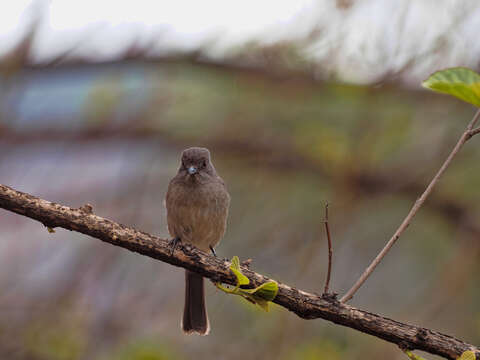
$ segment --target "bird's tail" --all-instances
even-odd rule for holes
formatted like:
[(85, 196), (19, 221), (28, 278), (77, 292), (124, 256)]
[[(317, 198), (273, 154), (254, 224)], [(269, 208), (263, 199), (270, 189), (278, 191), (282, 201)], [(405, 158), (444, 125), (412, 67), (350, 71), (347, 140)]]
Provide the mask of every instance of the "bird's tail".
[(210, 328), (207, 314), (205, 304), (204, 282), (202, 276), (196, 273), (185, 270), (185, 300), (183, 317), (182, 322), (182, 328), (185, 333), (196, 333), (200, 335), (208, 335)]

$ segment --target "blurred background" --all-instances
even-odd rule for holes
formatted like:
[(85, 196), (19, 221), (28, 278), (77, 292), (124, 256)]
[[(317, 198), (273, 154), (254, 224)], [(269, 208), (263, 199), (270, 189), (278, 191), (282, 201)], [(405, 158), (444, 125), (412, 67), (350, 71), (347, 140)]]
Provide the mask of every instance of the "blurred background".
[[(192, 146), (208, 146), (217, 169), (226, 182), (232, 197), (228, 231), (217, 251), (220, 257), (252, 258), (254, 270), (307, 291), (320, 293), (325, 282), (327, 253), (323, 223), (325, 202), (329, 202), (334, 251), (332, 290), (344, 294), (389, 238), (460, 136), (475, 110), (461, 101), (422, 90), (420, 84), (432, 71), (451, 66), (466, 66), (480, 71), (480, 6), (477, 1), (432, 0), (410, 1), (353, 0), (281, 1), (92, 1), (4, 1), (0, 8), (0, 183), (73, 208), (92, 203), (95, 214), (168, 238), (163, 201), (169, 179), (176, 173), (182, 149)], [(52, 235), (39, 223), (0, 209), (0, 359), (102, 359), (405, 359), (397, 347), (367, 335), (320, 320), (305, 321), (275, 305), (268, 314), (235, 297), (224, 295), (207, 282), (207, 300), (212, 330), (209, 337), (184, 336), (180, 329), (184, 284), (183, 270), (79, 234), (58, 229)], [(448, 333), (471, 343), (480, 344), (480, 220), (480, 138), (473, 138), (459, 154), (414, 222), (350, 304), (398, 320)]]

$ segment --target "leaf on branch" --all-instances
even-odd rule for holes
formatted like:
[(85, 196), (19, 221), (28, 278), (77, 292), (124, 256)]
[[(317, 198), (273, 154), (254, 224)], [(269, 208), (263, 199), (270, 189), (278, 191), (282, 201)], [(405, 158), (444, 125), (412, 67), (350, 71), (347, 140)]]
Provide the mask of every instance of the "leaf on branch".
[(425, 359), (415, 354), (408, 350), (404, 351), (407, 356), (408, 356), (410, 360), (425, 360)]
[(462, 353), (462, 355), (457, 359), (460, 360), (476, 360), (476, 356), (474, 352), (472, 351), (466, 351)]
[(422, 82), (422, 86), (431, 90), (451, 95), (480, 108), (480, 75), (474, 71), (463, 67), (456, 67), (443, 70), (433, 73), (429, 78)]
[(237, 278), (237, 284), (233, 289), (226, 287), (219, 283), (216, 284), (217, 288), (227, 293), (241, 296), (250, 302), (258, 305), (265, 311), (269, 312), (269, 302), (274, 300), (278, 292), (278, 284), (274, 281), (271, 280), (253, 289), (246, 289), (240, 288), (240, 286), (249, 284), (249, 280), (241, 271), (239, 258), (235, 255), (232, 259), (230, 268)]
[(248, 285), (249, 283), (249, 279), (241, 272), (239, 258), (235, 255), (232, 259), (232, 263), (230, 268), (234, 273), (237, 277), (238, 285)]

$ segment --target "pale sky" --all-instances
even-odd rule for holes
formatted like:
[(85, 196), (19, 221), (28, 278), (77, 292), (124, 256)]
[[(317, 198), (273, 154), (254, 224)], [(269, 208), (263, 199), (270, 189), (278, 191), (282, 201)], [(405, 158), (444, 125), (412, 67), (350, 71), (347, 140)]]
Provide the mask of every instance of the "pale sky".
[(339, 9), (333, 0), (244, 0), (240, 1), (220, 0), (178, 0), (174, 1), (146, 0), (127, 1), (117, 0), (42, 0), (36, 1), (16, 0), (4, 1), (0, 9), (0, 56), (11, 49), (19, 40), (35, 17), (41, 18), (33, 48), (34, 58), (41, 61), (75, 48), (74, 54), (98, 61), (115, 58), (133, 43), (143, 46), (153, 55), (163, 54), (169, 51), (187, 51), (201, 48), (211, 57), (220, 58), (225, 54), (252, 41), (264, 44), (305, 39), (311, 33), (317, 34), (303, 49), (305, 55), (313, 61), (321, 64), (322, 69), (348, 81), (361, 82), (372, 82), (383, 73), (400, 69), (415, 55), (423, 60), (408, 73), (412, 78), (425, 77), (434, 68), (462, 65), (477, 68), (480, 57), (480, 1), (473, 0), (356, 0), (349, 9)]

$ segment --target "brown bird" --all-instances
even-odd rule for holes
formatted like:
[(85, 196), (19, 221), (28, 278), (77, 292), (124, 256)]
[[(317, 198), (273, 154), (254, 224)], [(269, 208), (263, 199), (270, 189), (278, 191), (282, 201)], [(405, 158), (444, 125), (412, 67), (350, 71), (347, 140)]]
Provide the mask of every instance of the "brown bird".
[[(166, 197), (167, 221), (169, 233), (173, 238), (173, 246), (179, 241), (193, 245), (204, 251), (211, 250), (215, 256), (214, 247), (225, 234), (230, 198), (223, 180), (218, 176), (214, 167), (211, 162), (209, 150), (205, 148), (193, 147), (183, 151), (179, 170), (176, 176), (170, 181)], [(207, 335), (210, 329), (209, 322), (205, 306), (205, 298), (203, 277), (196, 273), (185, 270), (186, 285), (185, 290), (185, 299), (182, 328), (185, 333), (196, 333), (202, 335)]]

